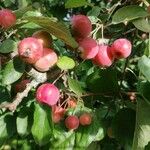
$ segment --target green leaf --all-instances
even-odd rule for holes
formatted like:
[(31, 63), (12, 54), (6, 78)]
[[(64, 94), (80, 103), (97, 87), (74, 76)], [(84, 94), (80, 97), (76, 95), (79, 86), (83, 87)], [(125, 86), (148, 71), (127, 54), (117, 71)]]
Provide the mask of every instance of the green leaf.
[(9, 53), (13, 51), (17, 50), (17, 43), (14, 41), (10, 39), (8, 39), (4, 41), (0, 46), (0, 53)]
[(61, 56), (57, 62), (57, 66), (61, 69), (64, 70), (73, 69), (75, 67), (75, 63), (73, 59), (69, 57), (65, 56), (62, 56), (62, 58)]
[(55, 136), (55, 140), (54, 138), (51, 142), (51, 148), (54, 149), (68, 150), (72, 150), (74, 147), (75, 136), (75, 132), (72, 131), (66, 132), (61, 128), (62, 129), (58, 130), (56, 129), (54, 134)]
[(150, 116), (149, 118), (150, 107), (144, 100), (140, 99), (137, 100), (137, 101), (136, 122), (136, 127), (134, 136), (134, 140), (132, 150), (144, 150), (145, 146), (150, 142)]
[(0, 103), (4, 102), (8, 101), (7, 102), (11, 100), (11, 98), (10, 94), (6, 88), (7, 87), (1, 86), (0, 87)]
[(18, 114), (16, 122), (17, 126), (17, 131), (20, 136), (24, 137), (29, 134), (30, 129), (29, 124), (30, 124), (29, 120), (30, 122), (29, 117), (27, 111), (23, 110), (20, 110), (22, 111), (18, 113), (20, 114)]
[(116, 14), (114, 14), (112, 19), (112, 23), (116, 24), (119, 23), (133, 20), (134, 19), (135, 19), (148, 16), (149, 15), (147, 11), (143, 8), (139, 6), (135, 5), (129, 5), (131, 6), (126, 6), (121, 8), (114, 13)]
[(15, 118), (13, 118), (13, 116), (9, 114), (5, 114), (5, 115), (0, 117), (0, 147), (5, 143), (3, 142), (7, 142), (5, 141), (10, 138), (12, 136), (14, 136), (12, 135), (16, 132), (15, 123)]
[(88, 16), (92, 16), (97, 17), (100, 15), (101, 7), (97, 6), (94, 6), (87, 14)]
[(146, 56), (145, 55), (141, 57), (138, 63), (138, 66), (141, 72), (146, 78), (150, 83), (150, 59)]
[(150, 32), (150, 25), (148, 21), (143, 18), (141, 18), (139, 19), (133, 20), (132, 22), (136, 28), (144, 32)]
[(25, 19), (32, 22), (37, 24), (44, 28), (48, 32), (51, 34), (52, 34), (58, 38), (59, 38), (65, 42), (65, 43), (74, 48), (77, 48), (78, 46), (77, 42), (74, 39), (71, 35), (71, 34), (67, 28), (64, 24), (53, 19), (48, 17), (26, 17), (23, 19)]
[(79, 81), (73, 79), (69, 77), (68, 78), (68, 84), (71, 91), (72, 91), (79, 96), (81, 96), (83, 92), (83, 90), (79, 82)]
[(13, 83), (19, 79), (22, 75), (24, 73), (25, 67), (25, 63), (17, 57), (15, 58), (14, 59), (9, 61), (5, 67), (3, 72), (2, 83), (6, 85), (12, 84)]
[(17, 18), (21, 18), (25, 13), (32, 10), (33, 9), (32, 6), (26, 6), (28, 7), (24, 7), (19, 9), (15, 11), (14, 11), (16, 15)]
[(50, 139), (52, 135), (53, 129), (51, 117), (51, 108), (45, 105), (35, 104), (34, 119), (32, 129), (31, 128), (32, 134), (37, 144), (39, 144), (41, 146), (46, 144), (49, 143)]
[(67, 2), (65, 4), (65, 8), (73, 8), (85, 6), (90, 4), (85, 0), (67, 0)]
[(94, 117), (93, 115), (93, 120), (91, 124), (87, 126), (80, 126), (78, 130), (76, 131), (75, 136), (75, 147), (76, 149), (80, 148), (78, 149), (84, 149), (82, 148), (86, 149), (92, 142), (97, 140), (99, 141), (103, 139), (105, 135), (104, 132), (104, 130), (102, 122), (96, 118), (96, 113)]
[(138, 83), (138, 88), (137, 88), (140, 94), (145, 98), (149, 105), (150, 105), (150, 96), (149, 92), (150, 86), (150, 82), (146, 81), (143, 81)]
[(124, 148), (126, 150), (127, 150), (131, 149), (133, 140), (135, 124), (135, 111), (131, 109), (127, 108), (123, 109), (121, 109), (115, 116), (112, 122), (112, 127), (113, 133), (115, 137)]
[(96, 71), (88, 76), (86, 81), (88, 89), (92, 92), (97, 93), (108, 93), (108, 92), (112, 93), (116, 93), (118, 90), (118, 86), (117, 75), (116, 70), (111, 69), (107, 69), (105, 70), (100, 70)]

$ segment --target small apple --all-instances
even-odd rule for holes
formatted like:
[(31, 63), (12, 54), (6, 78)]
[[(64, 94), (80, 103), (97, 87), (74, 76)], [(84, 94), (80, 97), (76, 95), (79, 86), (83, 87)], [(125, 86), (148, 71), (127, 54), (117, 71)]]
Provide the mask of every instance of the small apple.
[(38, 71), (43, 72), (47, 71), (53, 66), (57, 63), (58, 58), (56, 53), (51, 49), (49, 48), (44, 48), (43, 51), (43, 56), (36, 61), (34, 65), (34, 66)]
[(65, 125), (69, 130), (73, 129), (74, 130), (78, 128), (79, 126), (79, 121), (78, 117), (74, 115), (72, 115), (68, 116), (65, 120)]
[(1, 26), (6, 29), (12, 26), (16, 23), (16, 16), (12, 11), (12, 10), (7, 9), (3, 9), (1, 10), (0, 11), (0, 26)]
[(41, 84), (43, 85), (39, 86), (36, 92), (36, 98), (38, 102), (48, 104), (50, 106), (52, 106), (56, 104), (59, 99), (60, 95), (60, 93), (57, 87), (54, 85), (50, 83), (44, 83), (46, 84)]
[(18, 53), (21, 58), (26, 62), (30, 64), (33, 64), (43, 56), (43, 46), (37, 39), (32, 37), (27, 37), (29, 38), (24, 38), (18, 45)]
[(130, 41), (126, 39), (122, 38), (120, 39), (115, 40), (111, 47), (111, 52), (113, 56), (117, 59), (126, 58), (131, 54), (132, 46)]

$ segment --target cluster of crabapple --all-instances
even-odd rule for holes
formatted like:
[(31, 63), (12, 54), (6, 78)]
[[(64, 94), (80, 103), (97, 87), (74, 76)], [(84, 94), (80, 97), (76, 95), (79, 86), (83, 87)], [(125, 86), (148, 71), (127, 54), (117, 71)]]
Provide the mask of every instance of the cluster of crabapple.
[[(38, 101), (38, 102), (47, 104), (48, 105), (52, 108), (52, 119), (54, 123), (58, 123), (63, 119), (68, 108), (71, 108), (75, 109), (77, 105), (77, 101), (73, 99), (71, 99), (67, 100), (67, 108), (61, 106), (62, 105), (58, 104), (57, 103), (60, 98), (60, 93), (58, 89), (55, 85), (48, 83), (44, 83), (46, 84), (42, 84), (37, 90), (36, 94), (36, 98)], [(79, 124), (84, 125), (82, 126), (90, 125), (92, 120), (92, 118), (90, 114), (88, 113), (83, 113), (79, 118), (75, 115), (69, 115), (65, 120), (65, 124), (66, 128), (71, 129), (77, 129), (79, 126)]]
[(124, 38), (122, 38), (115, 40), (111, 46), (104, 44), (98, 44), (97, 41), (90, 37), (90, 34), (92, 30), (92, 25), (90, 21), (87, 16), (83, 15), (74, 15), (71, 20), (71, 25), (72, 33), (79, 45), (79, 49), (81, 53), (81, 58), (86, 59), (91, 59), (93, 63), (93, 64), (97, 65), (101, 67), (110, 67), (115, 59), (127, 58), (131, 53), (132, 46), (130, 41)]

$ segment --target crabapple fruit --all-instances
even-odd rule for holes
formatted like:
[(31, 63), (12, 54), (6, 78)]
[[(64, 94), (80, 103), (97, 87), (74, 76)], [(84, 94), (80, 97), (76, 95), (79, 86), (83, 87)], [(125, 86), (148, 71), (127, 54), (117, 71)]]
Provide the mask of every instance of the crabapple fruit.
[(68, 116), (65, 120), (65, 125), (69, 130), (73, 129), (77, 129), (79, 126), (79, 121), (78, 117), (74, 115), (72, 115)]
[(43, 85), (39, 86), (36, 92), (36, 98), (38, 102), (44, 103), (50, 105), (48, 106), (52, 106), (56, 104), (59, 99), (60, 95), (60, 93), (57, 87), (54, 85), (50, 83), (44, 83), (46, 84), (41, 84)]
[(79, 118), (79, 120), (80, 124), (84, 126), (85, 125), (90, 125), (92, 120), (92, 118), (90, 114), (89, 113), (86, 113), (82, 114)]
[(42, 43), (43, 47), (47, 48), (45, 47), (51, 47), (52, 43), (52, 39), (51, 35), (47, 32), (43, 30), (39, 30), (41, 31), (36, 31), (38, 32), (33, 33), (32, 37), (37, 38), (40, 43)]
[(6, 29), (12, 26), (16, 23), (16, 16), (11, 10), (7, 9), (4, 9), (0, 10), (0, 26), (1, 26)]
[(80, 37), (84, 38), (88, 36), (92, 30), (92, 26), (91, 22), (88, 18), (87, 16), (83, 15), (73, 15), (73, 17), (71, 19), (71, 26), (73, 34), (75, 37)]
[(31, 37), (27, 37), (29, 38), (25, 38), (19, 43), (18, 48), (18, 53), (21, 58), (26, 62), (32, 64), (33, 64), (43, 56), (43, 47), (41, 43), (35, 38)]
[(89, 37), (84, 39), (80, 42), (79, 43), (79, 49), (81, 52), (81, 58), (86, 59), (90, 59), (94, 58), (97, 54), (99, 49), (99, 47), (96, 41), (93, 39)]
[(111, 47), (111, 52), (113, 56), (117, 59), (126, 58), (131, 54), (132, 46), (130, 41), (126, 39), (122, 38), (115, 40)]
[(77, 101), (73, 99), (71, 99), (67, 101), (68, 107), (69, 108), (75, 108), (77, 105)]
[(114, 57), (113, 59), (113, 57), (111, 53), (111, 50), (109, 46), (105, 45), (99, 45), (99, 49), (98, 54), (94, 57), (92, 61), (93, 61), (93, 63), (101, 67), (108, 67), (112, 65)]
[(25, 79), (27, 80), (23, 80), (15, 85), (15, 91), (16, 93), (21, 92), (23, 92), (25, 89), (27, 84), (31, 82), (30, 81), (29, 79)]
[(66, 111), (65, 109), (59, 106), (55, 105), (53, 106), (52, 107), (52, 119), (54, 123), (56, 123), (61, 122), (59, 121), (63, 118)]
[(38, 60), (36, 62), (34, 65), (34, 66), (38, 71), (43, 72), (48, 71), (51, 67), (55, 65), (58, 59), (57, 55), (52, 49), (48, 48), (44, 48), (43, 51), (43, 56)]

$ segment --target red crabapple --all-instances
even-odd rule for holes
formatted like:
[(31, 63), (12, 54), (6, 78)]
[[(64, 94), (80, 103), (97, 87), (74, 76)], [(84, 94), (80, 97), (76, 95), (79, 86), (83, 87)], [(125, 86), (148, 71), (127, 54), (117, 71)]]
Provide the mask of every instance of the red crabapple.
[(75, 108), (77, 105), (77, 101), (73, 99), (71, 99), (67, 101), (68, 107), (69, 108)]
[(77, 129), (79, 126), (79, 121), (78, 117), (74, 115), (72, 115), (68, 116), (65, 120), (65, 125), (69, 130), (73, 129)]
[(52, 119), (54, 123), (56, 123), (61, 122), (59, 121), (63, 118), (66, 111), (67, 110), (59, 106), (55, 105), (53, 105), (52, 108)]
[(38, 31), (34, 33), (33, 33), (32, 37), (37, 38), (40, 43), (42, 43), (42, 44), (44, 48), (49, 47), (51, 47), (52, 43), (52, 39), (51, 35), (47, 32), (43, 30), (39, 30), (41, 31)]
[(56, 104), (59, 99), (60, 95), (60, 93), (57, 87), (54, 85), (50, 83), (47, 83), (43, 84), (39, 87), (38, 88), (36, 92), (36, 98), (38, 102), (45, 103), (49, 105), (50, 106), (52, 106)]
[(84, 39), (80, 42), (79, 43), (79, 49), (81, 52), (81, 57), (84, 59), (90, 59), (94, 58), (97, 54), (99, 49), (99, 47), (96, 41), (96, 40), (93, 39), (89, 37)]
[(86, 113), (82, 114), (79, 118), (79, 120), (80, 124), (84, 126), (85, 125), (90, 125), (92, 120), (92, 118), (90, 114), (89, 113)]
[(132, 46), (130, 41), (126, 39), (120, 38), (122, 39), (119, 39), (115, 40), (111, 47), (111, 52), (113, 56), (117, 59), (126, 58), (131, 54)]
[(51, 67), (55, 65), (58, 59), (57, 55), (52, 49), (48, 48), (44, 48), (43, 51), (43, 56), (38, 60), (36, 62), (34, 65), (34, 66), (38, 71), (43, 72), (48, 71)]
[(0, 10), (0, 26), (1, 26), (6, 29), (12, 26), (16, 23), (16, 16), (11, 10), (7, 9), (4, 9)]
[(84, 38), (88, 36), (92, 30), (92, 26), (91, 22), (88, 18), (87, 16), (83, 15), (73, 15), (73, 17), (71, 19), (72, 31), (74, 36), (76, 37), (80, 37)]
[(108, 67), (112, 65), (114, 57), (113, 59), (113, 57), (111, 53), (111, 50), (109, 46), (105, 45), (99, 45), (99, 49), (98, 53), (93, 59), (93, 63), (101, 67)]
[(35, 38), (31, 37), (27, 37), (29, 38), (25, 38), (19, 43), (18, 47), (18, 51), (19, 55), (24, 61), (28, 63), (33, 64), (39, 59), (43, 56), (43, 47), (41, 43)]

